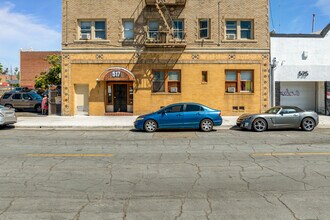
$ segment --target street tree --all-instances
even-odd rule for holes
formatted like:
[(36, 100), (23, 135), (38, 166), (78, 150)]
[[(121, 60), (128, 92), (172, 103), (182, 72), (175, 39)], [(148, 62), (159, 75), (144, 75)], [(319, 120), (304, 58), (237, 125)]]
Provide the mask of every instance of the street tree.
[(42, 72), (38, 78), (36, 78), (35, 83), (35, 88), (44, 90), (46, 89), (48, 85), (59, 85), (61, 84), (61, 80), (60, 76), (61, 72), (61, 56), (57, 55), (51, 55), (47, 57), (48, 63), (51, 64), (51, 65), (47, 72)]

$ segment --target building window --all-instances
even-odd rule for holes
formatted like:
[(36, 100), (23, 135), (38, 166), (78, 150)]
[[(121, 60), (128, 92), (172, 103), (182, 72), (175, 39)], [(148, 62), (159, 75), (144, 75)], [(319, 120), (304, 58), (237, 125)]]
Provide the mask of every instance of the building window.
[(134, 24), (133, 20), (123, 20), (123, 39), (126, 40), (133, 40), (134, 38)]
[(252, 71), (241, 71), (240, 74), (240, 91), (243, 92), (251, 92), (253, 91), (252, 86), (253, 85), (252, 80)]
[(179, 39), (184, 39), (184, 24), (183, 20), (174, 20), (173, 23), (174, 24), (173, 29), (173, 34), (174, 38)]
[(180, 92), (180, 86), (181, 82), (180, 77), (180, 72), (178, 71), (169, 71), (168, 74), (168, 92), (169, 92), (173, 93)]
[(200, 19), (199, 22), (199, 38), (202, 39), (209, 39), (210, 37), (210, 19)]
[(163, 70), (156, 70), (158, 71), (153, 71), (152, 88), (152, 93), (163, 92), (176, 93), (181, 92), (181, 72), (177, 70), (171, 70), (167, 71)]
[(227, 39), (237, 39), (237, 22), (235, 21), (227, 21), (226, 24), (226, 35)]
[(105, 27), (105, 21), (96, 21), (94, 22), (95, 26), (95, 38), (98, 39), (105, 39), (106, 37), (105, 32), (106, 34)]
[(91, 21), (81, 21), (80, 24), (81, 34), (80, 39), (88, 38), (89, 40), (91, 37)]
[(158, 38), (159, 32), (159, 22), (156, 20), (150, 20), (148, 23), (148, 37), (152, 39), (158, 39), (159, 37)]
[(80, 31), (79, 39), (82, 40), (101, 39), (106, 39), (106, 24), (104, 20), (100, 20), (94, 21), (96, 20), (92, 20), (86, 21), (88, 20), (84, 21), (80, 21), (79, 23)]
[(202, 71), (202, 81), (203, 83), (207, 83), (208, 81), (208, 72), (206, 71)]
[(226, 78), (225, 85), (226, 92), (230, 93), (241, 92), (253, 92), (253, 71), (241, 70), (227, 70), (225, 74), (226, 74)]
[(253, 26), (252, 21), (247, 20), (237, 21), (228, 20), (227, 22), (226, 20), (226, 39), (228, 40), (243, 39), (253, 39)]
[(152, 88), (152, 92), (165, 92), (165, 72), (163, 71), (154, 71), (153, 75)]

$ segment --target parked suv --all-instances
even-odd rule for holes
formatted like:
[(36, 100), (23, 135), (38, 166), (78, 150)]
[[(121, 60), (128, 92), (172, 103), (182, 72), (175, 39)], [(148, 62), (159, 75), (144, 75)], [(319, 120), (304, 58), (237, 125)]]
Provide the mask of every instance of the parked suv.
[(1, 97), (0, 101), (0, 105), (4, 105), (5, 107), (19, 109), (17, 110), (30, 109), (35, 109), (35, 111), (40, 112), (41, 112), (41, 106), (42, 98), (40, 95), (33, 92), (7, 92)]

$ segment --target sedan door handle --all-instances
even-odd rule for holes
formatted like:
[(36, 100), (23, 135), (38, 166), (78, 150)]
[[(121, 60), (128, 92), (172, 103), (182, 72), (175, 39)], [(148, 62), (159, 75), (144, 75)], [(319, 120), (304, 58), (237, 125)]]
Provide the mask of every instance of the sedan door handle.
[(299, 114), (294, 114), (294, 116), (299, 116)]

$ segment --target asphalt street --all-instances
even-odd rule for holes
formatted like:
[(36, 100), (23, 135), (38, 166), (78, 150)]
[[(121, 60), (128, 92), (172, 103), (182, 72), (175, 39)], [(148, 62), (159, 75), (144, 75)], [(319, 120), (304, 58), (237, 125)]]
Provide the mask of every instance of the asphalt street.
[(311, 133), (298, 130), (284, 130), (259, 133), (239, 130), (219, 130), (208, 133), (196, 131), (163, 131), (152, 133), (129, 131), (23, 130), (9, 128), (0, 129), (0, 219), (122, 219), (174, 219), (316, 219), (329, 219), (330, 213), (330, 129), (317, 129)]

